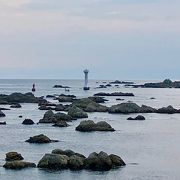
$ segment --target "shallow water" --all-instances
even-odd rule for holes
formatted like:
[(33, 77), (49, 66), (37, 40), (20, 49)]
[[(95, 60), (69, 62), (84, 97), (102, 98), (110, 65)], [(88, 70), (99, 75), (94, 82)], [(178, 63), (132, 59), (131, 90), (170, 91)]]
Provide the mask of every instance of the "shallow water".
[[(27, 180), (35, 180), (78, 179), (89, 180), (93, 179), (97, 180), (102, 179), (110, 180), (114, 179), (133, 180), (158, 180), (162, 179), (173, 180), (180, 180), (180, 158), (179, 154), (180, 148), (179, 142), (180, 136), (180, 114), (169, 115), (153, 114), (144, 114), (146, 121), (127, 121), (128, 115), (101, 113), (89, 113), (89, 119), (96, 121), (104, 120), (111, 124), (116, 130), (115, 132), (102, 132), (84, 133), (75, 131), (75, 127), (79, 124), (81, 120), (74, 121), (69, 124), (72, 126), (65, 128), (56, 128), (49, 125), (41, 125), (25, 126), (20, 123), (26, 118), (30, 118), (37, 122), (42, 118), (45, 111), (38, 110), (37, 104), (22, 104), (22, 109), (13, 109), (9, 111), (5, 111), (6, 117), (0, 119), (7, 122), (7, 126), (0, 126), (0, 165), (4, 164), (5, 154), (10, 151), (16, 151), (22, 154), (26, 161), (37, 163), (45, 153), (51, 152), (55, 148), (67, 149), (71, 149), (87, 156), (90, 153), (95, 151), (98, 152), (102, 150), (108, 153), (114, 153), (120, 156), (128, 164), (125, 167), (107, 172), (103, 172), (81, 171), (75, 172), (67, 170), (56, 172), (49, 172), (37, 169), (29, 169), (18, 171), (6, 170), (2, 167), (0, 167), (0, 180)], [(83, 82), (79, 80), (0, 80), (0, 93), (9, 94), (13, 92), (28, 92), (32, 89), (32, 84), (36, 83), (37, 92), (34, 95), (41, 96), (49, 94), (55, 94), (68, 93), (61, 89), (55, 89), (51, 87), (56, 84), (68, 85), (72, 87), (69, 94), (74, 94), (80, 97), (87, 97), (98, 92), (113, 92), (117, 91), (126, 92), (133, 92), (136, 97), (123, 97), (124, 102), (132, 101), (140, 105), (144, 104), (154, 107), (159, 107), (171, 105), (180, 109), (180, 89), (136, 89), (120, 87), (112, 87), (105, 89), (94, 89), (98, 84), (94, 81), (90, 81), (91, 90), (86, 92), (82, 91)], [(61, 142), (42, 145), (29, 144), (24, 142), (28, 137), (43, 133), (51, 138), (60, 140)], [(116, 97), (108, 97), (107, 107), (113, 104), (121, 103), (121, 101), (116, 101)], [(18, 118), (19, 115), (23, 115), (22, 119)], [(149, 99), (155, 96), (155, 100)], [(0, 106), (3, 107), (10, 107), (8, 106)]]

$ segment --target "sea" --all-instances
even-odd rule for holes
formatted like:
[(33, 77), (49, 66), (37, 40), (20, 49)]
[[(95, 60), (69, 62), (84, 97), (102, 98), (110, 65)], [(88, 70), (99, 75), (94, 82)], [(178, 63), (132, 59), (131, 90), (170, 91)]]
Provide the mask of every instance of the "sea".
[[(106, 121), (117, 131), (113, 132), (98, 132), (84, 133), (75, 131), (75, 128), (83, 119), (70, 122), (70, 126), (65, 128), (60, 128), (54, 127), (50, 124), (37, 124), (30, 126), (22, 125), (22, 121), (27, 118), (32, 120), (37, 123), (43, 116), (46, 111), (38, 110), (38, 104), (21, 104), (23, 108), (17, 109), (12, 109), (9, 111), (3, 111), (7, 116), (0, 119), (0, 121), (6, 121), (8, 125), (0, 126), (0, 180), (81, 180), (172, 180), (180, 180), (180, 114), (144, 114), (146, 121), (128, 121), (127, 118), (131, 116), (134, 117), (138, 114), (125, 115), (119, 114), (97, 113), (88, 113), (89, 117), (88, 119), (96, 122), (101, 121)], [(109, 107), (115, 104), (130, 101), (142, 106), (142, 104), (157, 108), (166, 107), (170, 105), (176, 108), (180, 109), (180, 89), (151, 89), (125, 87), (123, 84), (118, 87), (113, 86), (103, 89), (95, 88), (102, 84), (108, 84), (109, 80), (89, 80), (90, 91), (83, 91), (84, 80), (22, 80), (7, 80), (0, 80), (0, 94), (10, 94), (14, 92), (19, 92), (24, 93), (31, 92), (32, 84), (36, 83), (36, 89), (35, 96), (43, 96), (57, 94), (72, 94), (77, 96), (77, 98), (88, 97), (100, 92), (123, 92), (134, 93), (135, 97), (122, 97), (125, 101), (117, 101), (115, 97), (106, 97), (108, 101), (104, 104)], [(20, 152), (26, 161), (37, 163), (42, 158), (45, 153), (49, 153), (54, 149), (70, 149), (88, 156), (90, 153), (104, 151), (110, 154), (118, 154), (126, 163), (126, 167), (115, 169), (105, 172), (97, 172), (85, 170), (77, 171), (66, 170), (58, 171), (47, 171), (36, 168), (32, 168), (21, 170), (6, 170), (2, 167), (5, 162), (5, 153), (12, 151)], [(52, 143), (43, 145), (31, 144), (25, 142), (29, 137), (43, 133), (52, 139), (60, 140), (58, 143)], [(62, 85), (71, 87), (69, 93), (62, 89), (53, 88), (54, 85)], [(152, 81), (133, 81), (137, 84), (141, 84), (145, 82), (150, 82)], [(0, 105), (9, 109), (9, 105)], [(51, 98), (47, 100), (54, 102)], [(24, 118), (19, 118), (20, 114)]]

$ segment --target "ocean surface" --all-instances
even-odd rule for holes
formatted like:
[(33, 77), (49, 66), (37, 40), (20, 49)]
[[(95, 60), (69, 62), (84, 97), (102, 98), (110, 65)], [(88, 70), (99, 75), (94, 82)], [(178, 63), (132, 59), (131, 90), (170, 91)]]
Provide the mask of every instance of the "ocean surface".
[[(0, 118), (0, 121), (7, 121), (7, 126), (0, 126), (0, 180), (57, 180), (61, 179), (70, 180), (101, 180), (120, 180), (180, 180), (180, 114), (167, 115), (159, 114), (144, 114), (146, 121), (126, 121), (129, 116), (136, 116), (136, 114), (128, 115), (101, 113), (89, 113), (89, 119), (96, 122), (103, 120), (108, 122), (117, 131), (113, 132), (100, 132), (84, 133), (75, 131), (75, 127), (79, 124), (81, 120), (71, 122), (69, 127), (65, 128), (57, 128), (50, 125), (44, 124), (29, 126), (25, 126), (21, 124), (25, 118), (29, 118), (37, 123), (43, 116), (45, 112), (38, 110), (37, 104), (22, 104), (22, 108), (18, 109), (13, 109), (9, 111), (2, 111), (6, 114), (6, 118)], [(157, 108), (170, 105), (180, 109), (180, 89), (156, 89), (126, 88), (123, 86), (118, 87), (113, 86), (106, 89), (95, 89), (105, 81), (90, 80), (89, 85), (91, 87), (90, 91), (82, 91), (83, 81), (79, 80), (0, 80), (0, 94), (9, 94), (15, 92), (20, 92), (25, 93), (30, 91), (34, 82), (36, 86), (35, 96), (45, 96), (49, 94), (74, 94), (79, 98), (91, 96), (98, 92), (131, 92), (135, 94), (135, 97), (123, 97), (124, 101), (116, 101), (116, 97), (106, 97), (109, 101), (104, 105), (109, 106), (123, 102), (131, 101), (140, 105), (144, 104)], [(103, 150), (109, 154), (113, 153), (119, 155), (127, 164), (125, 167), (106, 172), (94, 172), (85, 170), (74, 172), (75, 171), (66, 170), (55, 172), (46, 171), (35, 168), (16, 171), (12, 170), (5, 170), (2, 166), (5, 162), (5, 154), (10, 151), (16, 151), (22, 154), (26, 161), (37, 163), (45, 153), (49, 153), (55, 148), (66, 149), (71, 149), (87, 156), (94, 151), (99, 152)], [(59, 143), (54, 143), (42, 145), (31, 144), (24, 142), (30, 137), (42, 133), (53, 139), (58, 139)], [(64, 89), (56, 89), (52, 87), (56, 84), (70, 86), (70, 92), (65, 92)], [(145, 81), (137, 81), (136, 83), (142, 83)], [(20, 114), (24, 118), (18, 118)], [(0, 107), (10, 107), (8, 105)], [(152, 97), (157, 99), (150, 99)]]

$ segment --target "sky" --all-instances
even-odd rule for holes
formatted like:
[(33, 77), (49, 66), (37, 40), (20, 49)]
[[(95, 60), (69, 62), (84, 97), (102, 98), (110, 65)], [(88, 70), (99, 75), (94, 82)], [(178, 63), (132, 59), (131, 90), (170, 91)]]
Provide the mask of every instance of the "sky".
[(117, 79), (121, 80), (134, 79), (162, 79), (169, 78), (179, 80), (180, 74), (180, 0), (90, 0), (0, 0), (0, 79), (7, 78), (31, 79), (35, 78), (42, 79), (79, 79), (83, 78), (83, 69), (88, 68), (90, 72), (90, 79)]

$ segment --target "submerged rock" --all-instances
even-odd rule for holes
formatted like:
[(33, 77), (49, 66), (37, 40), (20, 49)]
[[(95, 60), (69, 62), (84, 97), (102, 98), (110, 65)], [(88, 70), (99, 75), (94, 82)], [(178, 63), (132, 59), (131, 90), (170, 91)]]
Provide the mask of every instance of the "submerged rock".
[(6, 159), (4, 160), (9, 161), (23, 160), (24, 159), (20, 153), (14, 152), (10, 152), (6, 154)]
[(38, 144), (47, 143), (58, 142), (58, 140), (52, 140), (46, 136), (42, 134), (39, 135), (31, 137), (27, 140), (26, 141), (26, 142), (33, 143), (40, 143)]
[(68, 113), (68, 115), (72, 117), (73, 118), (78, 118), (76, 119), (83, 118), (88, 118), (88, 114), (81, 109), (76, 106), (73, 105), (73, 106), (69, 108)]
[(22, 123), (22, 124), (27, 125), (31, 125), (36, 124), (30, 119), (25, 119)]
[(64, 155), (54, 154), (45, 154), (41, 160), (39, 161), (38, 166), (39, 168), (52, 169), (59, 170), (68, 168), (68, 165), (69, 157)]
[(86, 121), (82, 121), (76, 128), (77, 131), (87, 132), (96, 131), (115, 131), (114, 128), (111, 127), (107, 122), (103, 121), (97, 122), (99, 123), (94, 123), (94, 121), (88, 120)]
[(9, 161), (11, 162), (6, 162), (3, 166), (4, 168), (9, 169), (14, 169), (15, 170), (27, 168), (35, 168), (36, 166), (36, 164), (30, 162), (20, 161)]

